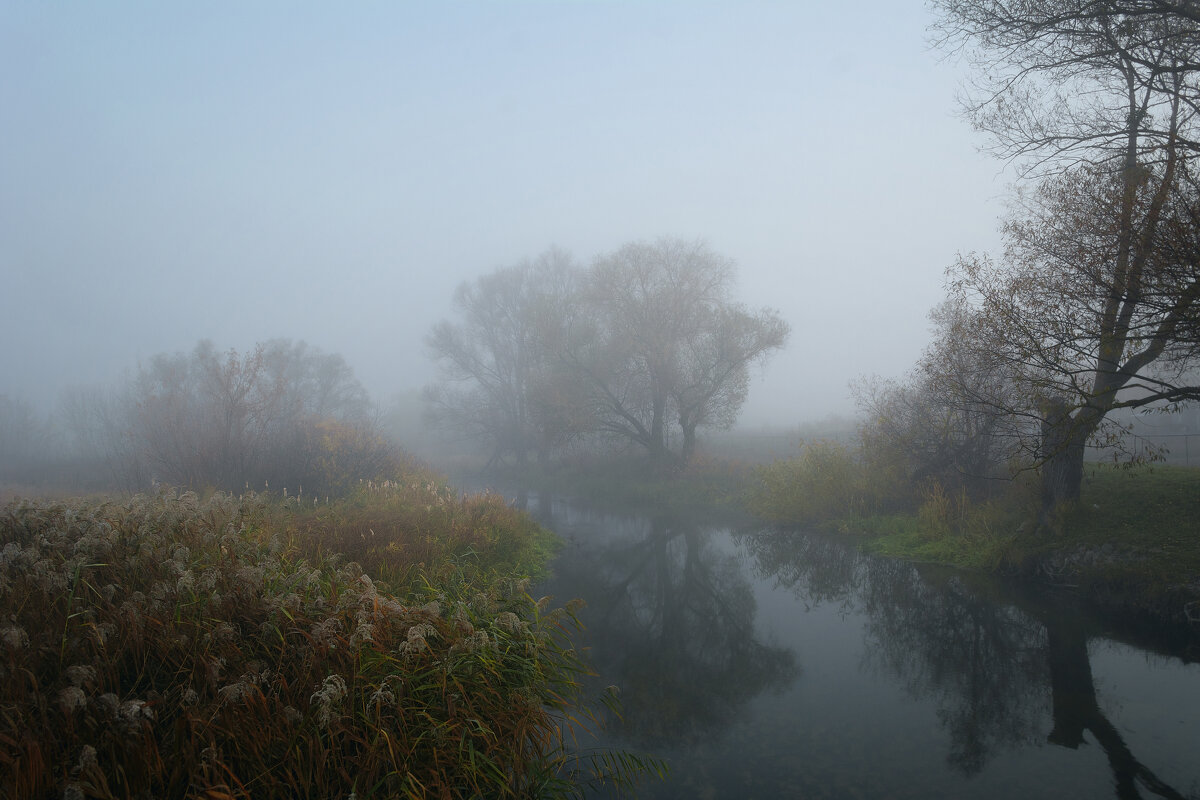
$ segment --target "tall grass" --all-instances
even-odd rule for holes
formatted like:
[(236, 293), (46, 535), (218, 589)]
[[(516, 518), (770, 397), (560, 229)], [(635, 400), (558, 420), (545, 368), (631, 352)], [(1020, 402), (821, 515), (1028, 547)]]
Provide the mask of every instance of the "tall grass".
[(193, 493), (133, 497), (129, 501), (12, 502), (0, 512), (0, 797), (65, 798), (503, 797), (570, 796), (588, 781), (628, 783), (637, 771), (656, 766), (622, 754), (601, 753), (589, 761), (571, 755), (567, 732), (592, 720), (580, 703), (578, 677), (586, 668), (570, 644), (574, 613), (532, 599), (509, 567), (534, 562), (541, 537), (524, 517), (493, 498), (458, 498), (436, 483), (368, 487), (350, 500), (329, 505), (217, 494), (203, 502)]
[(332, 505), (307, 502), (297, 498), (274, 508), (273, 528), (287, 531), (301, 550), (313, 555), (334, 555), (360, 564), (366, 572), (400, 590), (414, 590), (432, 572), (449, 562), (468, 570), (486, 564), (485, 581), (494, 575), (514, 573), (529, 575), (538, 573), (556, 548), (556, 539), (525, 514), (509, 507), (502, 496), (488, 492), (463, 496), (431, 476), (419, 476), (414, 480), (389, 480), (363, 483), (343, 501)]

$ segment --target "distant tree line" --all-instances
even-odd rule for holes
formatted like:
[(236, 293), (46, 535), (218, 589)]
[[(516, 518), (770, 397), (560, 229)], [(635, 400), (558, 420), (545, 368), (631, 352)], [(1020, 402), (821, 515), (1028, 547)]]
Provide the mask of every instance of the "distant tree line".
[(30, 403), (7, 394), (0, 394), (0, 486), (36, 481), (53, 470), (56, 457), (55, 437), (49, 421), (39, 416), (36, 410)]
[(31, 407), (4, 397), (0, 403), (0, 433), (4, 433), (4, 447), (0, 449), (0, 479), (10, 484), (36, 482), (74, 488), (139, 490), (159, 483), (201, 490), (271, 490), (325, 495), (340, 493), (361, 478), (377, 477), (396, 463), (398, 451), (378, 432), (371, 400), (341, 355), (325, 353), (302, 342), (276, 338), (246, 352), (220, 351), (209, 340), (202, 341), (189, 353), (162, 353), (141, 364), (134, 374), (109, 389), (74, 389), (66, 391), (52, 420), (38, 423)]
[(459, 287), (454, 297), (458, 320), (438, 322), (427, 338), (428, 348), (443, 370), (442, 380), (426, 391), (433, 421), (484, 444), (494, 461), (507, 460), (522, 466), (535, 458), (544, 465), (553, 454), (580, 440), (636, 447), (658, 468), (685, 466), (694, 454), (700, 429), (728, 427), (734, 422), (748, 392), (751, 367), (785, 345), (790, 328), (772, 309), (753, 311), (732, 299), (735, 264), (702, 243), (663, 238), (655, 242), (633, 242), (581, 268), (562, 250), (551, 249), (535, 259), (498, 270)]

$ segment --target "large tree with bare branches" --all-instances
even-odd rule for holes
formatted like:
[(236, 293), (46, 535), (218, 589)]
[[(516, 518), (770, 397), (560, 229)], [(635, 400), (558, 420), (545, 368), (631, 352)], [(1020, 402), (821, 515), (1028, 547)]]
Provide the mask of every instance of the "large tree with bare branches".
[(1000, 260), (965, 256), (951, 272), (951, 298), (975, 307), (974, 327), (963, 334), (962, 345), (990, 352), (1027, 390), (1017, 406), (997, 411), (1026, 417), (1034, 431), (1047, 509), (1079, 495), (1085, 442), (1099, 433), (1111, 410), (1200, 399), (1193, 367), (1200, 358), (1197, 333), (1200, 329), (1200, 191), (1193, 163), (1200, 151), (1200, 4), (1187, 0), (1034, 0), (936, 0), (938, 43), (964, 52), (976, 66), (976, 80), (963, 99), (968, 118), (988, 135), (995, 154), (1015, 161), (1023, 177), (1036, 183), (1034, 191), (1022, 195), (1005, 230), (1006, 248)]
[[(645, 448), (651, 462), (659, 467), (686, 464), (694, 452), (697, 428), (731, 426), (747, 396), (750, 368), (784, 346), (791, 329), (772, 309), (750, 310), (732, 299), (735, 262), (711, 250), (704, 242), (665, 238), (652, 242), (634, 242), (596, 260), (583, 279), (579, 316), (562, 356), (590, 396), (595, 427), (601, 432)], [(673, 448), (671, 438), (678, 425), (678, 448)]]
[(425, 396), (433, 423), (488, 446), (493, 463), (511, 456), (522, 466), (533, 452), (543, 464), (554, 447), (560, 446), (588, 426), (580, 417), (585, 411), (575, 383), (561, 368), (556, 356), (573, 308), (577, 269), (568, 253), (552, 247), (534, 260), (503, 268), (459, 286), (453, 299), (461, 320), (436, 323), (425, 341), (433, 357), (442, 367), (443, 380), (426, 389)]

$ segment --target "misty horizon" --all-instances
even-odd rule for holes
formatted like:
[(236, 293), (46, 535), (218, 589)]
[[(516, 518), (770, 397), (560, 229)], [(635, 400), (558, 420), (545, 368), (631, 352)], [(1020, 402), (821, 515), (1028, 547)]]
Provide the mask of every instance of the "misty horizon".
[(435, 323), (450, 316), (456, 286), (559, 245), (585, 265), (630, 241), (672, 237), (702, 240), (738, 264), (737, 299), (751, 307), (774, 307), (794, 330), (790, 345), (756, 373), (739, 424), (784, 426), (854, 411), (847, 384), (859, 375), (901, 376), (930, 339), (926, 313), (942, 297), (942, 275), (959, 251), (994, 249), (1002, 166), (977, 150), (978, 138), (958, 115), (954, 95), (963, 71), (929, 50), (927, 10), (876, 3), (863, 10), (768, 3), (737, 7), (595, 3), (369, 7), (348, 14), (313, 6), (284, 15), (281, 6), (117, 9), (11, 6), (0, 12), (6, 82), (0, 102), (0, 253), (7, 289), (0, 298), (0, 392), (48, 410), (66, 387), (109, 385), (159, 353), (189, 352), (201, 339), (244, 353), (260, 342), (286, 337), (343, 356), (380, 407), (431, 382), (437, 373), (422, 341)]

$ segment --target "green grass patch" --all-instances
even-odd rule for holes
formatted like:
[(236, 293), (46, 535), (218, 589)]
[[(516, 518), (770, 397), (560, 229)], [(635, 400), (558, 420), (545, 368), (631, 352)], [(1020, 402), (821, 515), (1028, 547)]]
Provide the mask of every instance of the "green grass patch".
[(1080, 502), (1060, 511), (1049, 525), (1038, 527), (1038, 496), (1036, 475), (1026, 473), (993, 499), (973, 500), (964, 493), (948, 493), (935, 483), (905, 490), (893, 476), (872, 474), (847, 447), (819, 443), (806, 446), (797, 457), (759, 469), (757, 486), (747, 496), (748, 508), (761, 518), (780, 523), (811, 526), (855, 537), (863, 548), (880, 555), (965, 568), (1039, 575), (1055, 582), (1080, 586), (1094, 595), (1134, 606), (1181, 608), (1200, 594), (1200, 468), (1156, 465), (1129, 467), (1087, 464)]
[(1156, 465), (1123, 468), (1106, 465), (1088, 465), (1085, 474), (1080, 505), (1068, 513), (1063, 524), (1065, 537), (1101, 542), (1118, 539), (1129, 544), (1159, 545), (1166, 541), (1197, 540), (1200, 536), (1200, 468)]
[(880, 515), (845, 515), (819, 523), (822, 529), (855, 537), (864, 550), (885, 556), (970, 569), (1038, 575), (1053, 582), (1075, 585), (1096, 598), (1175, 615), (1200, 594), (1200, 468), (1153, 466), (1126, 468), (1089, 464), (1080, 502), (1061, 512), (1048, 528), (1037, 529), (1033, 482), (1017, 483), (1006, 497), (978, 503), (927, 488), (920, 506), (915, 512)]
[(1028, 555), (1041, 557), (1058, 553), (1083, 553), (1087, 556), (1079, 559), (1078, 581), (1118, 584), (1138, 584), (1151, 593), (1197, 581), (1200, 576), (1200, 468), (1156, 465), (1123, 468), (1109, 465), (1088, 465), (1079, 503), (1058, 516), (1052, 535), (1039, 538), (1024, 535), (1016, 542)]
[(995, 569), (1004, 564), (1010, 553), (1011, 536), (952, 532), (931, 532), (928, 526), (916, 515), (895, 514), (854, 520), (845, 524), (844, 530), (848, 530), (860, 538), (864, 550), (879, 555), (913, 561), (935, 563), (969, 569)]

